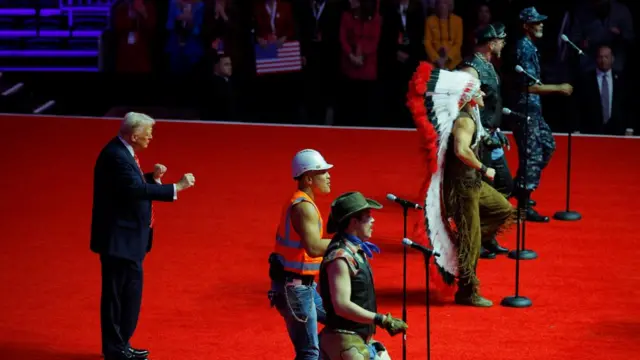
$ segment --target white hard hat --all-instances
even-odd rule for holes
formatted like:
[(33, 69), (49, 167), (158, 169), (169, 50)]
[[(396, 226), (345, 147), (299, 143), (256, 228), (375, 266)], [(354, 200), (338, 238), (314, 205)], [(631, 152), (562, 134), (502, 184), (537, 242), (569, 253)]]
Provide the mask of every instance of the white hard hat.
[(305, 149), (297, 153), (293, 159), (292, 164), (292, 174), (293, 178), (296, 178), (308, 171), (318, 171), (327, 170), (333, 167), (333, 164), (328, 164), (319, 152), (315, 150), (311, 149)]

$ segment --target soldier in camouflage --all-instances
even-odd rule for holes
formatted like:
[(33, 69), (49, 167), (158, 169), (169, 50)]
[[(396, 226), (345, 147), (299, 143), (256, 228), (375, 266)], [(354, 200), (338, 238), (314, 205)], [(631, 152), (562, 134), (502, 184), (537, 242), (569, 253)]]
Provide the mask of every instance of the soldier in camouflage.
[[(516, 74), (522, 81), (522, 89), (518, 97), (514, 110), (529, 117), (528, 121), (519, 118), (514, 122), (513, 133), (518, 147), (519, 159), (519, 165), (515, 181), (515, 195), (529, 199), (530, 193), (536, 190), (539, 185), (542, 170), (547, 166), (555, 149), (555, 141), (550, 128), (543, 117), (540, 95), (559, 93), (567, 96), (571, 95), (573, 89), (570, 84), (544, 84), (541, 80), (540, 59), (534, 40), (543, 37), (543, 21), (547, 19), (547, 16), (539, 14), (535, 7), (529, 7), (522, 10), (519, 15), (525, 35), (516, 42), (516, 61), (525, 71), (521, 74)], [(549, 222), (549, 217), (541, 215), (534, 209), (535, 201), (528, 201), (526, 208), (526, 217), (527, 221)], [(536, 79), (535, 81), (525, 74), (527, 74)]]
[[(476, 31), (476, 46), (474, 54), (464, 60), (460, 67), (461, 70), (469, 73), (480, 80), (482, 90), (486, 95), (484, 99), (485, 106), (480, 109), (481, 122), (486, 131), (487, 136), (483, 140), (482, 152), (480, 156), (481, 162), (488, 167), (495, 169), (496, 174), (492, 181), (483, 176), (484, 181), (491, 185), (506, 197), (511, 195), (513, 188), (513, 180), (505, 156), (504, 148), (509, 146), (507, 138), (500, 130), (502, 115), (501, 81), (492, 61), (493, 57), (499, 58), (504, 47), (507, 35), (503, 23), (494, 23)], [(487, 239), (482, 239), (482, 247), (480, 258), (494, 259), (497, 254), (507, 253), (508, 249), (500, 246), (495, 237)]]

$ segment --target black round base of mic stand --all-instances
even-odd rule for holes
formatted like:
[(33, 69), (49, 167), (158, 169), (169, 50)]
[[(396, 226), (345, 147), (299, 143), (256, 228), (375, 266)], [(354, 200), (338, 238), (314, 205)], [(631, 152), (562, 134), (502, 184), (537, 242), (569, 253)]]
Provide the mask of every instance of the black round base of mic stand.
[(580, 213), (570, 210), (570, 204), (571, 170), (572, 136), (572, 130), (570, 129), (568, 133), (568, 144), (567, 167), (567, 173), (566, 196), (566, 208), (564, 211), (560, 211), (556, 212), (553, 216), (554, 219), (562, 221), (576, 221), (581, 220), (582, 217)]
[[(554, 219), (562, 221), (577, 221), (582, 219), (581, 214), (575, 211), (570, 210), (570, 203), (571, 181), (571, 169), (572, 147), (572, 136), (574, 125), (575, 125), (573, 121), (569, 121), (569, 125), (567, 141), (567, 162), (566, 195), (566, 206), (564, 211), (560, 211), (556, 212), (553, 216)], [(583, 51), (579, 50), (578, 55), (584, 55)]]
[(532, 250), (528, 250), (524, 249), (520, 251), (512, 250), (508, 253), (508, 258), (515, 260), (515, 259), (524, 260), (533, 260), (538, 258), (538, 256), (536, 252)]
[(532, 306), (532, 303), (530, 299), (526, 297), (522, 296), (508, 296), (510, 297), (506, 297), (501, 301), (501, 305), (507, 307), (519, 308), (523, 308)]
[(518, 260), (533, 260), (538, 258), (538, 254), (534, 251), (525, 248), (525, 233), (526, 225), (525, 227), (526, 220), (522, 218), (522, 212), (524, 209), (525, 215), (530, 199), (530, 192), (522, 184), (519, 188), (517, 200), (518, 201), (517, 208), (517, 246), (516, 250), (512, 250), (507, 254), (508, 258)]
[[(519, 170), (525, 173), (520, 175), (516, 190), (517, 194), (516, 225), (517, 229), (516, 234), (516, 250), (509, 253), (509, 258), (514, 259), (516, 263), (515, 276), (515, 295), (506, 297), (501, 302), (501, 306), (519, 308), (528, 307), (532, 305), (531, 299), (519, 295), (520, 267), (520, 260), (529, 260), (537, 258), (537, 254), (530, 250), (525, 250), (526, 220), (526, 216), (529, 204), (531, 190), (527, 188), (529, 156), (528, 146), (530, 117), (525, 115), (525, 122), (523, 127), (524, 145), (525, 151), (520, 151), (521, 154), (525, 154), (524, 159), (524, 168)], [(529, 110), (529, 85), (527, 82), (524, 87), (526, 96), (525, 109)]]
[[(524, 208), (526, 219), (526, 212), (529, 206), (531, 190), (527, 189), (528, 179), (528, 163), (529, 158), (528, 151), (526, 150), (520, 153), (525, 153), (524, 168), (517, 171), (524, 171), (524, 176), (520, 176), (517, 188), (517, 217), (518, 237), (517, 241), (518, 245), (517, 249), (513, 250), (508, 253), (508, 258), (518, 260), (532, 260), (537, 258), (538, 256), (536, 252), (525, 248), (525, 236), (526, 220), (523, 220), (522, 211)], [(524, 133), (524, 145), (525, 149), (528, 149), (529, 130), (529, 122), (531, 118), (527, 114), (529, 110), (529, 85), (525, 85), (525, 92), (526, 96), (525, 107), (526, 111), (525, 114), (523, 131)], [(520, 233), (522, 235), (521, 244), (522, 248), (520, 248)], [(522, 231), (520, 232), (520, 227), (522, 227)]]
[(581, 220), (582, 218), (581, 214), (577, 212), (573, 211), (558, 211), (560, 212), (556, 212), (553, 216), (553, 218), (557, 220), (568, 221), (574, 221)]
[(530, 259), (534, 259), (538, 256), (534, 251), (521, 250), (521, 246), (524, 242), (524, 236), (525, 230), (524, 221), (522, 219), (522, 205), (526, 205), (528, 202), (528, 196), (524, 196), (519, 198), (517, 210), (517, 220), (516, 243), (516, 250), (509, 253), (509, 257), (516, 260), (515, 285), (515, 295), (506, 297), (501, 301), (501, 305), (507, 307), (522, 308), (531, 306), (532, 304), (530, 299), (519, 294), (520, 261), (527, 258), (524, 257), (529, 255)]

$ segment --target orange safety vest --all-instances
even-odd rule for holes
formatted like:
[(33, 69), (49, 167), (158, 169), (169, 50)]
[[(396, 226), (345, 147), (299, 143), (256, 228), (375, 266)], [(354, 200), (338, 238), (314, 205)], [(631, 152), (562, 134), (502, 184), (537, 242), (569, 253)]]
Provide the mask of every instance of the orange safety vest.
[(323, 236), (323, 221), (319, 210), (314, 202), (305, 192), (297, 190), (292, 196), (288, 204), (283, 208), (280, 221), (276, 235), (274, 252), (278, 254), (285, 271), (291, 272), (306, 276), (318, 276), (323, 257), (314, 258), (308, 255), (301, 242), (300, 236), (295, 230), (291, 224), (291, 218), (290, 213), (293, 206), (303, 201), (311, 203), (315, 208), (319, 218), (318, 227), (320, 238)]

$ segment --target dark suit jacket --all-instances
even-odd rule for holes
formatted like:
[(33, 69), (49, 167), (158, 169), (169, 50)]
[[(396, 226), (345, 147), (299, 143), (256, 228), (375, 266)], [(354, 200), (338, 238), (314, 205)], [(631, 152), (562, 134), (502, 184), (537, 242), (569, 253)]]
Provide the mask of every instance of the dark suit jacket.
[[(391, 1), (381, 7), (383, 18), (383, 22), (381, 31), (380, 56), (380, 69), (383, 76), (389, 77), (398, 77), (398, 70), (405, 76), (402, 76), (403, 81), (408, 82), (408, 78), (415, 70), (419, 61), (426, 60), (426, 52), (423, 44), (424, 38), (425, 17), (420, 1), (411, 1), (406, 14), (406, 28), (403, 27), (401, 14), (399, 12), (399, 4), (395, 1)], [(409, 55), (407, 62), (402, 63), (397, 60), (397, 51), (403, 51)], [(401, 36), (406, 42), (399, 42)]]
[(149, 226), (151, 218), (151, 204), (152, 200), (169, 202), (174, 200), (174, 184), (164, 185), (156, 184), (151, 173), (142, 175), (132, 155), (119, 138), (115, 137), (101, 151), (96, 162), (94, 170), (94, 184), (90, 250), (96, 253), (136, 261), (142, 261), (147, 253), (151, 249), (152, 239), (152, 231)]
[(611, 109), (611, 117), (607, 125), (603, 124), (601, 98), (596, 72), (595, 70), (586, 73), (580, 80), (580, 84), (575, 87), (577, 93), (575, 99), (577, 102), (577, 110), (579, 129), (581, 133), (593, 134), (616, 135), (624, 135), (626, 128), (630, 126), (629, 122), (624, 110), (626, 92), (624, 88), (623, 77), (614, 71), (612, 79), (613, 85), (613, 95)]

